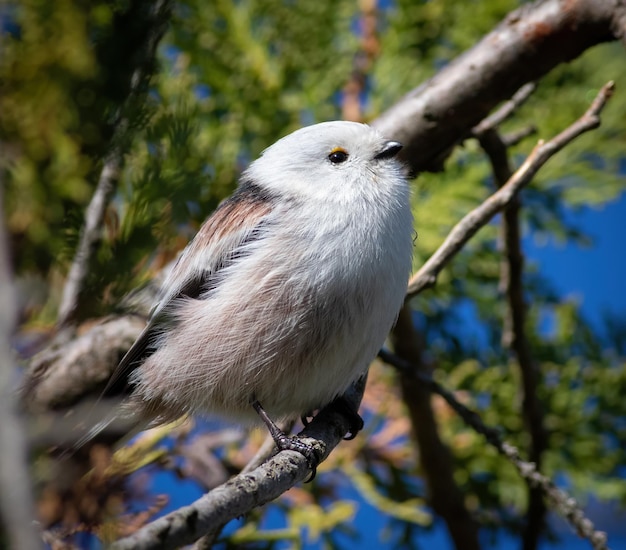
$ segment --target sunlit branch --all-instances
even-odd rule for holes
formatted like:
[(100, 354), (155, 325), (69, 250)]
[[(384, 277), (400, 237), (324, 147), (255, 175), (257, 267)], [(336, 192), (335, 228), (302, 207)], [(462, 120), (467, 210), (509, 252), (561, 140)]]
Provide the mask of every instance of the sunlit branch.
[(511, 202), (519, 190), (528, 184), (540, 168), (556, 153), (580, 135), (600, 126), (600, 113), (613, 92), (615, 87), (613, 82), (609, 82), (602, 88), (586, 113), (574, 123), (554, 138), (546, 142), (540, 141), (520, 167), (502, 187), (458, 222), (450, 232), (443, 243), (414, 276), (410, 279), (407, 292), (407, 298), (411, 298), (426, 288), (434, 286), (440, 271), (465, 245), (473, 235)]
[(626, 5), (612, 0), (575, 0), (565, 3), (561, 0), (542, 0), (524, 4), (511, 13), (476, 45), (441, 70), (432, 78), (410, 92), (371, 123), (385, 135), (404, 143), (403, 156), (413, 172), (442, 170), (444, 162), (456, 144), (465, 139), (473, 127), (481, 122), (498, 104), (507, 99), (526, 83), (539, 80), (560, 64), (574, 59), (596, 44), (626, 38)]
[[(252, 471), (237, 475), (226, 483), (214, 489), (196, 501), (148, 524), (130, 536), (116, 542), (110, 547), (116, 550), (157, 549), (162, 550), (178, 548), (206, 536), (208, 540), (222, 529), (226, 523), (249, 512), (253, 509), (275, 499), (299, 482), (304, 481), (311, 473), (311, 468), (302, 454), (292, 451), (282, 451)], [(350, 419), (344, 414), (330, 406), (322, 410), (304, 430), (301, 435), (319, 449), (323, 462), (351, 428)], [(353, 410), (358, 410), (365, 386), (365, 378), (359, 381), (343, 396)]]

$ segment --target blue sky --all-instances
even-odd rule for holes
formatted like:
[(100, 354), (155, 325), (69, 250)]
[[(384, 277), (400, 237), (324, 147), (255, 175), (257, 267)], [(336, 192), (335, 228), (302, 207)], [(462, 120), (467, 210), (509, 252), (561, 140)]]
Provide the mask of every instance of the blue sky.
[(626, 292), (624, 288), (626, 281), (626, 193), (623, 193), (619, 198), (601, 207), (585, 207), (578, 211), (571, 211), (567, 214), (570, 220), (592, 238), (593, 242), (591, 247), (582, 247), (575, 244), (559, 244), (552, 241), (544, 244), (537, 243), (530, 239), (525, 239), (524, 246), (528, 262), (537, 262), (542, 272), (547, 275), (563, 298), (574, 298), (579, 302), (586, 317), (598, 327), (605, 311), (619, 316), (626, 314)]

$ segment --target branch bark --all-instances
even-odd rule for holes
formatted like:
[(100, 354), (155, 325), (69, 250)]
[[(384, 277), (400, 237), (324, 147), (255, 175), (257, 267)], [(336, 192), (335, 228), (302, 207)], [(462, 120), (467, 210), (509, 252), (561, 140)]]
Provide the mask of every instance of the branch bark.
[(561, 63), (572, 60), (594, 45), (618, 39), (624, 40), (626, 33), (626, 4), (613, 0), (543, 0), (524, 5), (511, 13), (491, 32), (472, 48), (464, 53), (429, 80), (409, 93), (371, 123), (384, 134), (404, 144), (403, 155), (414, 172), (441, 170), (445, 159), (455, 144), (461, 140), (502, 101), (506, 100), (525, 84), (539, 79)]
[[(210, 539), (213, 534), (220, 531), (227, 522), (246, 514), (256, 507), (275, 499), (299, 482), (305, 480), (311, 473), (307, 460), (299, 453), (292, 451), (282, 451), (253, 471), (236, 476), (223, 485), (214, 489), (195, 502), (149, 524), (132, 535), (118, 541), (111, 546), (115, 550), (174, 549), (193, 542), (204, 536)], [(321, 411), (301, 434), (320, 450), (323, 462), (351, 428), (349, 417), (330, 406)], [(352, 387), (344, 396), (353, 410), (358, 410), (365, 386), (365, 377)]]
[(476, 232), (490, 221), (496, 214), (509, 205), (518, 192), (529, 183), (540, 168), (555, 154), (581, 134), (596, 128), (600, 125), (600, 113), (615, 89), (613, 81), (604, 85), (585, 114), (561, 133), (548, 142), (540, 141), (520, 167), (502, 187), (457, 223), (437, 250), (409, 281), (407, 298), (411, 298), (423, 290), (434, 285), (438, 275), (443, 268), (463, 247)]
[(147, 91), (147, 82), (156, 64), (155, 60), (156, 48), (166, 29), (171, 9), (171, 0), (159, 0), (155, 2), (142, 2), (145, 13), (145, 34), (136, 51), (127, 53), (134, 58), (135, 67), (130, 76), (129, 94), (114, 116), (112, 144), (109, 152), (104, 161), (96, 189), (85, 214), (85, 221), (80, 237), (79, 243), (63, 289), (57, 322), (60, 327), (74, 322), (80, 297), (89, 272), (90, 262), (100, 240), (107, 206), (117, 186), (123, 164), (123, 159), (126, 149), (126, 135), (129, 131), (129, 111), (137, 106)]
[(145, 321), (142, 317), (127, 315), (106, 320), (91, 327), (78, 335), (72, 330), (58, 332), (54, 341), (31, 360), (23, 390), (24, 401), (31, 409), (48, 410), (71, 406), (85, 396), (104, 387), (121, 358), (134, 342), (145, 326)]

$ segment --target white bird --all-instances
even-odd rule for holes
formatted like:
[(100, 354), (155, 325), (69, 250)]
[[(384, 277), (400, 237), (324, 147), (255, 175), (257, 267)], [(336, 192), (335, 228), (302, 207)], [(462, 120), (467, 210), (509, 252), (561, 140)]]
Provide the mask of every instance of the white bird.
[(403, 302), (412, 261), (412, 221), (405, 167), (395, 158), (402, 145), (384, 138), (368, 125), (349, 122), (327, 122), (300, 129), (274, 143), (244, 172), (233, 196), (222, 202), (181, 255), (164, 282), (160, 298), (143, 333), (121, 361), (113, 380), (127, 380), (131, 393), (127, 407), (137, 418), (155, 425), (190, 413), (213, 414), (242, 423), (254, 423), (258, 418), (290, 419), (328, 405), (364, 373), (387, 337)]

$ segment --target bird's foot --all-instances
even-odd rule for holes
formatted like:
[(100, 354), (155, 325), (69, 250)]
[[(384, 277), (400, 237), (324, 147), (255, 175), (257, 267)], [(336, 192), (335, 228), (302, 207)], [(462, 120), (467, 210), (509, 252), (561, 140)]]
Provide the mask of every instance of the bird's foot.
[(262, 407), (259, 401), (254, 401), (252, 404), (255, 410), (266, 426), (279, 451), (286, 450), (291, 450), (299, 453), (304, 456), (311, 471), (311, 475), (305, 482), (310, 482), (315, 478), (317, 469), (321, 459), (316, 448), (310, 444), (306, 443), (298, 436), (290, 436), (284, 433), (269, 416)]

